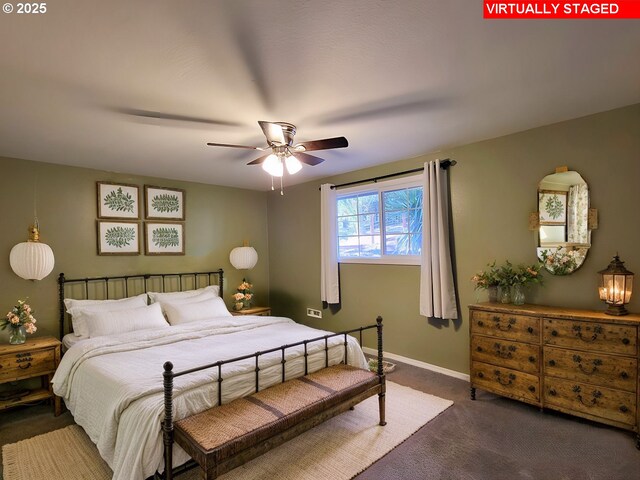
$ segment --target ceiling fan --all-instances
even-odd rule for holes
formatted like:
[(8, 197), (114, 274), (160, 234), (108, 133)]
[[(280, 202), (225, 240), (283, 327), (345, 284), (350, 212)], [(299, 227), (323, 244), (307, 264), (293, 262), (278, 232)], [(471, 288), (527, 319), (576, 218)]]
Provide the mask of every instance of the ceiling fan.
[(262, 164), (264, 170), (273, 177), (283, 177), (285, 165), (289, 174), (296, 174), (302, 167), (302, 163), (313, 166), (325, 161), (318, 157), (304, 153), (310, 151), (343, 148), (349, 146), (346, 137), (337, 137), (298, 143), (294, 145), (294, 137), (296, 133), (296, 125), (284, 122), (276, 122), (258, 121), (267, 141), (268, 147), (259, 147), (208, 142), (207, 145), (212, 146), (239, 148), (256, 150), (268, 153), (248, 163), (248, 165)]

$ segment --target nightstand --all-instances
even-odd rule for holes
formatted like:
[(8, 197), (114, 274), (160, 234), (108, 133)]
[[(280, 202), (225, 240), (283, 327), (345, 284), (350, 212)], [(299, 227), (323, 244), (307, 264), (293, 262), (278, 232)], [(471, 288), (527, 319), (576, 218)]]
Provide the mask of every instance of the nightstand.
[(262, 316), (271, 316), (271, 307), (253, 307), (238, 311), (231, 311), (231, 314), (235, 316), (253, 315)]
[(60, 361), (61, 353), (61, 342), (52, 337), (39, 337), (27, 340), (23, 345), (0, 345), (0, 384), (39, 377), (41, 378), (41, 388), (35, 389), (18, 398), (4, 400), (0, 399), (0, 411), (20, 405), (31, 403), (47, 399), (53, 399), (55, 416), (60, 415), (61, 411), (60, 397), (55, 396), (50, 382)]

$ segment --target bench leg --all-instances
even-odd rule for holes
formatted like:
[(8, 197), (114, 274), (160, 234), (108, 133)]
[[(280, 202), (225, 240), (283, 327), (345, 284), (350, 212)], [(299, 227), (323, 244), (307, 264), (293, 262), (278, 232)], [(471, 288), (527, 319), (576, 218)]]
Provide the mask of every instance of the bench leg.
[(384, 393), (380, 393), (378, 394), (379, 400), (379, 410), (380, 420), (379, 425), (382, 426), (386, 425), (385, 414), (385, 398), (386, 394)]

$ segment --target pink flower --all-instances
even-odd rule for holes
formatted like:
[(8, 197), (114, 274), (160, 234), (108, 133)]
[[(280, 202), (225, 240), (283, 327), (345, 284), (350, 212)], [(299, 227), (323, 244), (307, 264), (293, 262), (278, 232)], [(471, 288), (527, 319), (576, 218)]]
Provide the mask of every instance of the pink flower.
[(241, 300), (246, 296), (242, 293), (239, 292), (235, 294), (234, 293), (233, 297), (236, 301), (240, 301)]
[(247, 301), (250, 300), (251, 300), (252, 296), (252, 294), (250, 294), (246, 293), (245, 295), (244, 293), (244, 297)]
[(26, 323), (25, 325), (25, 329), (27, 333), (32, 334), (36, 332), (37, 331), (37, 327), (32, 323)]
[(11, 323), (14, 325), (19, 325), (20, 323), (20, 318), (17, 316), (12, 314), (12, 315), (9, 319), (10, 323)]

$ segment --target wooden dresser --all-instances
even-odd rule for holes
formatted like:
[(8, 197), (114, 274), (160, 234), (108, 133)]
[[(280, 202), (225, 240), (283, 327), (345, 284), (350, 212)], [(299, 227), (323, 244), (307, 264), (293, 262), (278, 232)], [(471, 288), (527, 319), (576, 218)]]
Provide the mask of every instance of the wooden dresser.
[(638, 330), (640, 315), (633, 314), (619, 317), (607, 315), (602, 312), (531, 305), (518, 306), (492, 303), (470, 305), (471, 385), (471, 398), (475, 399), (476, 387), (485, 390), (544, 408), (552, 409), (636, 432), (636, 446), (640, 449), (640, 417), (637, 406), (640, 404)]

